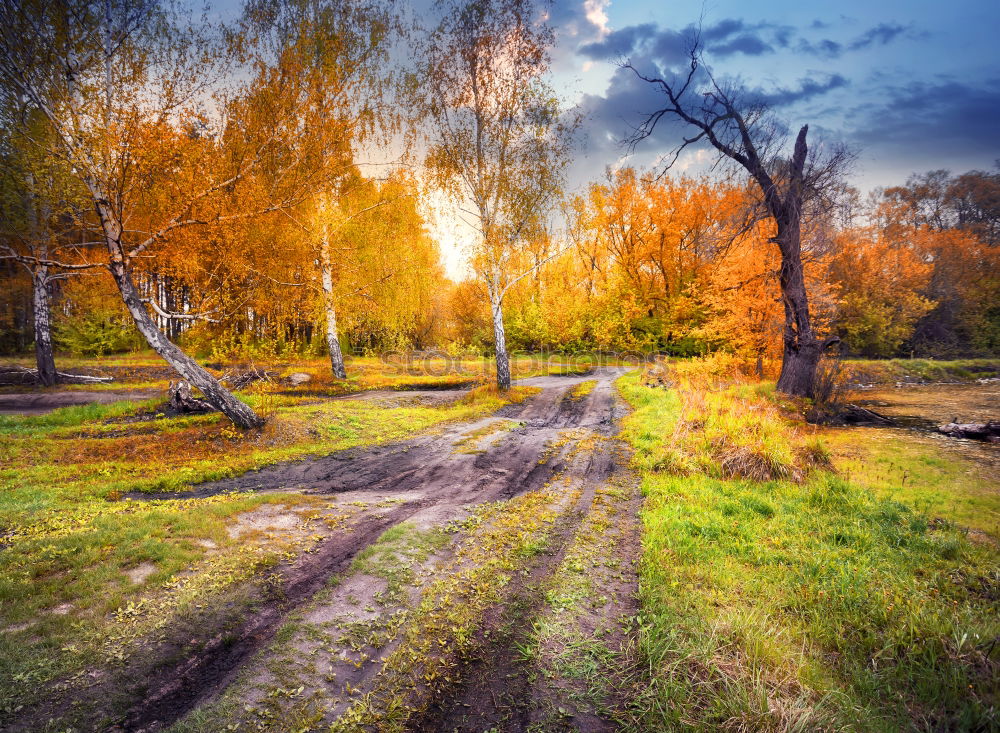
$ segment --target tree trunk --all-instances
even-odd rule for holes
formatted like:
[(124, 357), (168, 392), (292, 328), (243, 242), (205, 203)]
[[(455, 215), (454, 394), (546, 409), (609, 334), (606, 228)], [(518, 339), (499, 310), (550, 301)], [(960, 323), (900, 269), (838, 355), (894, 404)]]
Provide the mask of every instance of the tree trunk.
[(38, 379), (45, 386), (53, 386), (57, 381), (57, 374), (54, 359), (51, 330), (51, 313), (48, 284), (47, 267), (39, 266), (32, 272), (33, 288), (33, 314), (35, 349)]
[(101, 202), (101, 198), (95, 197), (98, 201), (97, 207), (109, 252), (109, 270), (138, 329), (152, 349), (178, 372), (180, 376), (202, 392), (206, 401), (225, 415), (238, 427), (246, 429), (261, 427), (265, 422), (253, 410), (220, 384), (216, 379), (173, 343), (160, 331), (144, 305), (128, 270), (120, 241), (120, 231)]
[(498, 388), (503, 391), (509, 390), (511, 386), (511, 377), (509, 361), (509, 356), (506, 349), (506, 343), (502, 309), (502, 299), (491, 297), (491, 307), (495, 338), (496, 370)]
[(789, 395), (813, 398), (814, 394), (815, 375), (822, 352), (820, 344), (814, 340), (811, 344), (798, 345), (785, 343), (781, 371), (777, 385), (778, 391)]
[(822, 353), (822, 347), (813, 334), (801, 258), (799, 205), (794, 201), (790, 206), (795, 210), (786, 217), (777, 217), (778, 233), (775, 239), (781, 250), (780, 284), (785, 318), (783, 356), (781, 371), (777, 384), (778, 391), (794, 396), (813, 397), (816, 370)]
[(326, 339), (330, 356), (332, 375), (338, 379), (347, 379), (346, 370), (343, 355), (340, 347), (337, 330), (337, 322), (333, 288), (332, 265), (330, 253), (328, 228), (324, 221), (320, 245), (320, 260), (324, 307), (326, 318)]

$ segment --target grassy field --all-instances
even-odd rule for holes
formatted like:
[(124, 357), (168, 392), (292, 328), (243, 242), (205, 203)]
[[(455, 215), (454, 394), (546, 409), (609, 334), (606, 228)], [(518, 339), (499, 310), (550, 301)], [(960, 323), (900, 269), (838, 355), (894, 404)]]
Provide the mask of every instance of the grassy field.
[(121, 501), (124, 493), (183, 489), (192, 483), (231, 476), (278, 461), (405, 438), (445, 422), (474, 419), (534, 393), (531, 388), (516, 388), (505, 397), (484, 385), (460, 399), (441, 406), (394, 405), (360, 400), (329, 400), (255, 392), (242, 395), (270, 418), (262, 431), (238, 432), (219, 414), (157, 419), (148, 413), (154, 403), (117, 403), (63, 408), (41, 417), (0, 416), (0, 624), (0, 710), (7, 711), (39, 684), (80, 670), (108, 651), (108, 640), (122, 636), (137, 617), (162, 619), (178, 608), (134, 613), (134, 601), (145, 592), (205, 561), (197, 583), (174, 595), (171, 603), (195, 605), (205, 596), (282, 560), (294, 547), (236, 539), (226, 531), (236, 515), (270, 502), (307, 517), (312, 499), (301, 494), (263, 495), (225, 495), (190, 501)]
[[(965, 469), (937, 465), (932, 456), (897, 451), (897, 445), (856, 441), (854, 464), (843, 464), (821, 435), (793, 419), (793, 411), (774, 396), (772, 385), (705, 377), (709, 371), (696, 363), (672, 368), (672, 389), (646, 387), (638, 371), (621, 378), (620, 391), (635, 409), (623, 428), (644, 478), (644, 541), (640, 580), (643, 611), (641, 642), (652, 684), (635, 702), (642, 729), (835, 730), (983, 730), (996, 728), (1000, 670), (994, 643), (1000, 633), (1000, 552), (988, 525), (973, 518), (1000, 509), (997, 479), (958, 482), (963, 502), (953, 501), (954, 478)], [(909, 478), (879, 469), (879, 460), (891, 454)]]

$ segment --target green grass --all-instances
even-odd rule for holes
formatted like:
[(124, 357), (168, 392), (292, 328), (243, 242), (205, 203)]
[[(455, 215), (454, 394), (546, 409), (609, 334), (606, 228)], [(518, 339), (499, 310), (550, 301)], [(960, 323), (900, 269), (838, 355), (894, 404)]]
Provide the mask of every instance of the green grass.
[[(826, 471), (801, 469), (801, 481), (726, 479), (718, 468), (690, 461), (683, 476), (662, 460), (691, 406), (717, 405), (715, 427), (757, 435), (781, 456), (796, 456), (806, 439), (788, 423), (783, 434), (775, 432), (773, 404), (766, 388), (729, 386), (714, 391), (696, 383), (670, 390), (645, 388), (635, 372), (619, 380), (621, 392), (635, 409), (623, 432), (634, 447), (645, 493), (643, 554), (640, 575), (643, 624), (641, 642), (652, 685), (634, 702), (643, 729), (841, 730), (984, 729), (997, 726), (998, 662), (984, 655), (1000, 631), (997, 594), (1000, 554), (992, 543), (972, 543), (962, 528), (926, 515), (920, 497), (948, 491), (944, 485), (922, 484), (919, 472), (890, 495)], [(740, 405), (743, 418), (729, 417), (724, 404)], [(688, 456), (699, 439), (689, 439), (676, 448)]]
[[(441, 407), (413, 406), (391, 408), (359, 400), (301, 404), (302, 399), (257, 395), (250, 398), (274, 411), (263, 431), (238, 432), (219, 414), (128, 422), (144, 405), (130, 403), (64, 408), (44, 416), (0, 418), (0, 630), (0, 719), (41, 684), (66, 675), (93, 661), (107, 639), (115, 635), (121, 610), (137, 607), (149, 593), (207, 557), (206, 541), (226, 569), (214, 582), (211, 592), (281, 558), (281, 550), (241, 558), (246, 542), (231, 538), (225, 529), (235, 515), (270, 501), (307, 510), (317, 499), (292, 493), (278, 496), (229, 495), (179, 501), (121, 501), (124, 492), (180, 490), (196, 482), (227, 477), (282, 460), (407, 438), (448, 421), (473, 419), (537, 391), (518, 387), (505, 396), (484, 386), (453, 403)], [(154, 566), (153, 574), (140, 583), (131, 582), (126, 572), (145, 562)]]

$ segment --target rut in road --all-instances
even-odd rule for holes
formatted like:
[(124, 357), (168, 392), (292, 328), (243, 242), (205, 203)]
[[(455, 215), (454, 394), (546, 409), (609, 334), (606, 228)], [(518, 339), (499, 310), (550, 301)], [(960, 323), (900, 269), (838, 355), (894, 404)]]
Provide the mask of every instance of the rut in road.
[[(581, 525), (592, 509), (596, 490), (611, 481), (616, 471), (616, 441), (604, 439), (597, 442), (593, 449), (577, 457), (580, 464), (573, 473), (581, 477), (582, 490), (574, 505), (558, 519), (549, 536), (545, 551), (531, 567), (527, 575), (515, 578), (504, 602), (488, 614), (478, 635), (478, 648), (465, 662), (460, 672), (460, 682), (444, 694), (439, 693), (422, 716), (410, 724), (411, 729), (419, 731), (525, 731), (551, 717), (550, 707), (567, 711), (567, 707), (550, 705), (550, 697), (537, 682), (541, 671), (527, 653), (535, 623), (544, 612), (546, 591)], [(591, 732), (613, 730), (615, 725), (594, 715), (585, 717), (578, 714), (564, 721), (566, 729)]]
[[(195, 651), (170, 641), (149, 649), (138, 676), (130, 666), (89, 690), (86, 700), (57, 700), (13, 729), (30, 730), (34, 723), (70, 709), (92, 710), (93, 720), (107, 720), (107, 701), (130, 701), (115, 730), (158, 731), (218, 697), (273, 642), (275, 632), (295, 610), (308, 604), (330, 579), (341, 573), (385, 530), (407, 520), (425, 528), (468, 516), (474, 506), (535, 492), (566, 472), (575, 475), (582, 490), (575, 506), (560, 519), (549, 541), (549, 550), (531, 570), (531, 580), (540, 580), (559, 562), (560, 552), (587, 511), (596, 486), (615, 469), (611, 448), (603, 446), (589, 455), (576, 455), (566, 433), (570, 428), (606, 437), (613, 433), (617, 407), (612, 382), (622, 371), (606, 370), (582, 378), (548, 377), (524, 380), (522, 384), (542, 387), (541, 393), (522, 404), (505, 407), (497, 415), (396, 444), (278, 464), (232, 479), (200, 485), (180, 497), (207, 496), (227, 491), (300, 491), (313, 494), (336, 494), (339, 502), (393, 503), (390, 509), (360, 515), (356, 520), (318, 545), (314, 553), (281, 569), (271, 585), (278, 590), (262, 600), (251, 617), (223, 619), (217, 632)], [(587, 378), (598, 380), (595, 388), (582, 399), (570, 399), (567, 392)], [(377, 671), (373, 662), (355, 680), (371, 679)], [(346, 707), (340, 704), (326, 713), (326, 721)], [(498, 426), (506, 429), (498, 441), (490, 431)], [(444, 719), (450, 714), (439, 707), (436, 713)]]

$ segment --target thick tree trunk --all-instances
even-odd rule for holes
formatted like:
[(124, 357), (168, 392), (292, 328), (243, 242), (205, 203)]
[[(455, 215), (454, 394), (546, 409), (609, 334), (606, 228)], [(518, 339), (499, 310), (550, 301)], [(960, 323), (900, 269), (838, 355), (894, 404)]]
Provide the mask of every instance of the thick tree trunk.
[(321, 239), (320, 254), (321, 275), (325, 315), (326, 315), (326, 339), (330, 356), (332, 375), (338, 379), (346, 379), (346, 369), (337, 331), (337, 322), (333, 288), (332, 265), (330, 253), (328, 229), (324, 223)]
[(144, 305), (128, 270), (120, 240), (120, 229), (115, 224), (106, 208), (101, 205), (101, 198), (95, 197), (98, 201), (97, 209), (105, 235), (109, 252), (109, 270), (138, 329), (152, 349), (166, 361), (184, 379), (201, 391), (206, 401), (225, 415), (238, 427), (246, 429), (260, 427), (265, 423), (250, 407), (238, 399), (216, 379), (173, 343), (160, 331)]
[(51, 328), (51, 315), (47, 268), (39, 265), (33, 272), (33, 313), (35, 349), (38, 379), (44, 386), (53, 386), (57, 381), (58, 377), (54, 361)]
[(817, 367), (822, 354), (821, 343), (814, 341), (810, 344), (793, 344), (785, 343), (781, 371), (777, 385), (778, 391), (790, 395), (813, 398), (814, 394), (814, 386)]
[(777, 385), (778, 391), (794, 396), (813, 397), (816, 370), (822, 353), (822, 344), (816, 339), (812, 329), (801, 257), (799, 204), (793, 201), (789, 207), (795, 209), (784, 217), (777, 217), (778, 234), (775, 239), (781, 251), (780, 285), (785, 316), (783, 356), (781, 371)]
[(497, 384), (499, 389), (505, 391), (511, 388), (511, 377), (509, 359), (507, 351), (502, 309), (502, 302), (499, 298), (491, 297), (491, 307), (495, 338)]

